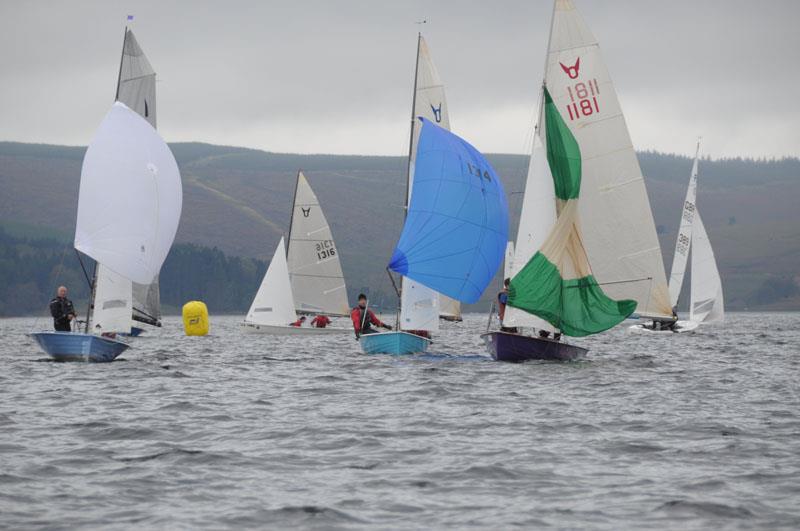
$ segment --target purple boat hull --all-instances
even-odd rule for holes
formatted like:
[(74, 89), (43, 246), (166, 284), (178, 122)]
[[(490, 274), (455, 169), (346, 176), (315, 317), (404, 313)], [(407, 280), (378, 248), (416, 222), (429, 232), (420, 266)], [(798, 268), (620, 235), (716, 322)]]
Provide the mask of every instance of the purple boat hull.
[(486, 333), (481, 335), (484, 340), (491, 355), (496, 361), (515, 362), (522, 362), (530, 360), (565, 361), (570, 361), (583, 358), (589, 350), (561, 342), (556, 340), (498, 331)]

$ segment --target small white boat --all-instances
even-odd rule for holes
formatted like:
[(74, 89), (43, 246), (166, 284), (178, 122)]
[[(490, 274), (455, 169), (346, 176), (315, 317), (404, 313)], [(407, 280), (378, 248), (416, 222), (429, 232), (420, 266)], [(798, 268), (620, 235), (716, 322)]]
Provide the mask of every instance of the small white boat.
[[(314, 193), (302, 172), (298, 172), (289, 235), (289, 249), (285, 251), (284, 238), (281, 239), (241, 328), (244, 332), (280, 335), (323, 335), (353, 333), (350, 325), (346, 286), (342, 271), (338, 252), (330, 228)], [(298, 313), (311, 315), (320, 314), (330, 317), (348, 317), (344, 325), (321, 328), (310, 326), (311, 318), (302, 326), (292, 326), (298, 319)]]
[(678, 321), (674, 330), (653, 330), (652, 322), (630, 326), (630, 332), (643, 333), (688, 332), (696, 329), (702, 324), (720, 323), (724, 321), (724, 298), (720, 276), (713, 251), (696, 203), (697, 195), (699, 156), (700, 143), (698, 140), (697, 148), (682, 212), (680, 227), (676, 243), (669, 283), (669, 292), (673, 307), (677, 307), (684, 280), (689, 254), (691, 253), (690, 317), (688, 321)]

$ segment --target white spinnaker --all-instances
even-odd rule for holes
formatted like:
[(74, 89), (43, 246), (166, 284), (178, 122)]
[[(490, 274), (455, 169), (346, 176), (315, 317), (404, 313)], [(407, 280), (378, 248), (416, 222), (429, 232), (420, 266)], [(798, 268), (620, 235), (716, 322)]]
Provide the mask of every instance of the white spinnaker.
[(302, 171), (298, 176), (289, 240), (288, 259), (288, 269), (291, 281), (291, 287), (296, 310), (302, 312), (348, 315), (349, 308), (345, 281), (343, 275), (338, 252), (329, 226), (317, 198)]
[[(523, 201), (514, 254), (513, 267), (509, 276), (512, 278), (527, 264), (540, 248), (549, 234), (556, 220), (556, 202), (554, 185), (546, 154), (545, 139), (539, 135), (544, 131), (543, 126), (544, 116), (540, 113), (540, 123), (534, 135), (534, 141), (523, 198)], [(507, 305), (505, 312), (504, 327), (530, 327), (541, 329), (554, 330), (551, 325), (539, 317)]]
[(168, 146), (149, 123), (122, 103), (116, 102), (103, 120), (87, 150), (82, 165), (75, 239), (75, 248), (94, 259), (116, 273), (136, 282), (149, 284), (158, 273), (173, 243), (177, 229), (182, 205), (182, 189), (178, 166)]
[(98, 266), (95, 287), (95, 295), (89, 330), (94, 334), (111, 333), (131, 333), (131, 312), (132, 308), (131, 281), (124, 277), (113, 272), (100, 263)]
[(546, 86), (563, 119), (579, 144), (582, 157), (582, 181), (579, 203), (583, 241), (593, 273), (605, 293), (613, 299), (633, 299), (637, 301), (637, 314), (650, 317), (672, 317), (671, 307), (660, 247), (644, 181), (616, 94), (597, 42), (570, 0), (556, 0), (545, 77)]
[[(402, 329), (435, 331), (439, 329), (439, 314), (454, 317), (460, 317), (460, 303), (442, 295), (427, 287), (404, 277), (402, 280), (400, 324)], [(416, 77), (416, 90), (413, 113), (414, 119), (412, 125), (418, 132), (418, 122), (417, 117), (421, 116), (448, 130), (450, 129), (449, 114), (443, 84), (433, 63), (426, 43), (423, 37), (419, 35)], [(409, 167), (407, 204), (410, 203), (413, 181), (418, 134), (412, 134)]]
[(672, 266), (670, 271), (669, 286), (670, 301), (673, 307), (677, 306), (684, 279), (687, 262), (692, 240), (692, 231), (693, 221), (696, 209), (696, 200), (698, 173), (699, 143), (694, 161), (685, 200), (682, 211), (679, 230), (676, 243)]
[(700, 214), (696, 210), (693, 223), (691, 251), (692, 258), (691, 269), (690, 321), (709, 323), (724, 321), (724, 300), (721, 281), (713, 251)]
[(246, 322), (255, 324), (279, 326), (287, 326), (297, 319), (290, 280), (285, 248), (284, 239), (281, 238), (261, 284), (248, 312)]
[[(155, 128), (157, 127), (156, 108), (156, 74), (138, 43), (132, 30), (126, 29), (120, 66), (117, 94), (117, 99), (136, 112)], [(144, 284), (132, 283), (133, 301), (133, 314), (138, 320), (152, 324), (157, 323), (161, 317), (159, 284), (157, 275), (152, 283)]]

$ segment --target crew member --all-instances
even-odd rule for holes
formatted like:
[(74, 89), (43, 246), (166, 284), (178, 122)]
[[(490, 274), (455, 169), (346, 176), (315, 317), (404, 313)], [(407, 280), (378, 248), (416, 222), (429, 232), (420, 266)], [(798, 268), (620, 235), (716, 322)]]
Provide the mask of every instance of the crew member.
[(367, 308), (367, 298), (363, 293), (358, 295), (358, 306), (352, 309), (351, 314), (351, 318), (357, 339), (363, 334), (368, 334), (377, 332), (372, 327), (372, 325), (378, 326), (391, 331), (392, 327), (380, 321), (371, 310)]
[(73, 302), (67, 298), (67, 288), (64, 286), (59, 286), (57, 290), (57, 296), (50, 301), (49, 306), (50, 312), (54, 320), (54, 327), (56, 331), (71, 332), (71, 321), (76, 318)]
[(501, 326), (500, 330), (504, 332), (514, 333), (518, 333), (517, 327), (507, 327), (503, 326), (503, 322), (507, 303), (508, 299), (508, 291), (510, 283), (510, 278), (506, 278), (504, 281), (504, 286), (503, 290), (499, 293), (497, 298), (498, 306), (498, 314), (500, 321)]
[(289, 326), (296, 327), (302, 327), (304, 322), (306, 321), (306, 316), (300, 316), (300, 318), (296, 321), (290, 324)]
[(323, 314), (318, 314), (320, 315), (315, 316), (311, 323), (311, 327), (322, 328), (326, 328), (331, 322), (330, 318)]

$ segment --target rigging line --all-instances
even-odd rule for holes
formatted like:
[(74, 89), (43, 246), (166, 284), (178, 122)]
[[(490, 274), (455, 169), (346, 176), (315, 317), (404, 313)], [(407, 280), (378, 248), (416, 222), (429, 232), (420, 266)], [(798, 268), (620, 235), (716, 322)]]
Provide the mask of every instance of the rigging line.
[(75, 250), (76, 254), (88, 285), (88, 286), (91, 291), (92, 287), (92, 282), (90, 278), (83, 262), (81, 258), (80, 253), (76, 248)]

